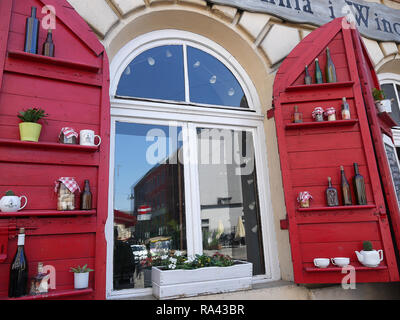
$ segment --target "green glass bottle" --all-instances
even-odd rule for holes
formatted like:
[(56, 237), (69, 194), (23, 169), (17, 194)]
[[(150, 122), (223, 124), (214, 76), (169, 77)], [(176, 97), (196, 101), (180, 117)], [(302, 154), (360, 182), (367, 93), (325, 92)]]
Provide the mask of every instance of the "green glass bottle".
[(318, 84), (322, 84), (323, 82), (323, 75), (320, 67), (318, 58), (316, 59), (315, 60), (315, 82)]
[(327, 60), (325, 68), (326, 78), (326, 82), (329, 83), (333, 83), (337, 82), (336, 71), (335, 66), (333, 62), (331, 57), (329, 48), (327, 46), (326, 50)]
[(308, 85), (312, 84), (312, 78), (310, 74), (309, 75), (308, 65), (306, 65), (305, 68), (305, 84)]

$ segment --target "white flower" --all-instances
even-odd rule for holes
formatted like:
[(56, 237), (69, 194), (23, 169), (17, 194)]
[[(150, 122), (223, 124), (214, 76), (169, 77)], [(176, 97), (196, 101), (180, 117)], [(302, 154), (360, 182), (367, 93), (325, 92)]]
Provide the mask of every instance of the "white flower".
[(168, 256), (166, 255), (164, 255), (160, 257), (162, 258), (160, 259), (164, 260), (168, 259)]
[(175, 269), (176, 267), (176, 265), (175, 264), (171, 264), (167, 267), (169, 267), (169, 269)]
[(175, 255), (178, 257), (182, 256), (182, 252), (180, 251), (175, 251)]
[(170, 257), (169, 261), (173, 264), (176, 264), (177, 263), (177, 259)]

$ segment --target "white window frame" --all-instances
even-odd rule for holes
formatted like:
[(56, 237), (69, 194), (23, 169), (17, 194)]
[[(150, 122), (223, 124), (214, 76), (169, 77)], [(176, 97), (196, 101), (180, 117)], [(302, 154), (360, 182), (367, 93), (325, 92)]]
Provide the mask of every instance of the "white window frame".
[[(392, 84), (394, 87), (398, 103), (399, 108), (400, 106), (400, 94), (397, 90), (396, 85), (400, 85), (400, 76), (399, 74), (387, 73), (381, 73), (383, 74), (378, 74), (378, 78), (381, 85), (386, 84)], [(392, 130), (393, 137), (396, 148), (400, 148), (400, 127), (393, 127)]]
[[(255, 87), (250, 78), (245, 71), (232, 55), (222, 47), (208, 39), (202, 36), (192, 33), (179, 30), (170, 29), (166, 30), (155, 31), (138, 37), (126, 44), (117, 54), (110, 65), (111, 80), (110, 91), (111, 99), (115, 98), (118, 86), (119, 80), (127, 67), (138, 55), (148, 50), (159, 46), (170, 45), (181, 45), (185, 48), (183, 52), (184, 66), (185, 90), (185, 102), (175, 102), (175, 104), (184, 104), (187, 106), (196, 106), (237, 110), (255, 111), (260, 114), (261, 110), (260, 102)], [(187, 67), (187, 51), (185, 47), (189, 45), (203, 51), (209, 54), (217, 59), (229, 69), (240, 84), (247, 99), (249, 109), (208, 104), (204, 104), (189, 102), (190, 93), (189, 90), (189, 79)], [(155, 99), (146, 99), (153, 101), (162, 101)]]
[[(266, 141), (264, 126), (264, 117), (261, 113), (259, 99), (254, 87), (249, 78), (237, 62), (233, 62), (234, 68), (241, 71), (235, 73), (246, 94), (252, 112), (238, 108), (232, 110), (224, 108), (199, 108), (199, 106), (184, 106), (180, 104), (155, 101), (118, 99), (114, 97), (120, 76), (134, 56), (151, 47), (157, 46), (161, 43), (169, 45), (176, 40), (194, 39), (205, 43), (197, 43), (199, 49), (204, 50), (203, 45), (208, 46), (211, 55), (230, 56), (223, 64), (233, 66), (229, 63), (235, 60), (223, 48), (203, 37), (187, 32), (179, 31), (163, 30), (148, 34), (132, 41), (119, 52), (111, 63), (111, 113), (110, 156), (109, 212), (105, 230), (107, 245), (106, 286), (106, 299), (115, 299), (147, 295), (151, 294), (151, 288), (113, 291), (113, 230), (114, 216), (113, 212), (114, 202), (115, 125), (117, 121), (128, 122), (143, 124), (168, 125), (175, 124), (182, 127), (184, 149), (190, 145), (189, 163), (197, 163), (197, 149), (192, 147), (197, 145), (196, 135), (189, 132), (199, 126), (204, 127), (226, 128), (251, 131), (253, 135), (257, 175), (264, 260), (265, 274), (253, 277), (253, 283), (280, 280), (280, 275), (269, 180)], [(188, 254), (202, 253), (200, 203), (199, 180), (197, 166), (189, 164), (184, 166), (187, 246)], [(163, 39), (167, 34), (169, 39)]]

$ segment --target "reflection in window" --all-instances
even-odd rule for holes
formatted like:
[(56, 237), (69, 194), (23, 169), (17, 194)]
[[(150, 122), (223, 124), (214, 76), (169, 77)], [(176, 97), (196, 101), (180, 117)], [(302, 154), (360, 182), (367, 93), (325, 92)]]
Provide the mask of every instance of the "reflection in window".
[(240, 85), (230, 70), (217, 59), (201, 50), (192, 47), (188, 47), (188, 63), (190, 90), (190, 101), (196, 103), (217, 105), (235, 107), (248, 108), (247, 100)]
[(381, 85), (381, 87), (384, 92), (387, 99), (393, 99), (392, 104), (392, 111), (390, 114), (393, 119), (397, 122), (397, 125), (400, 125), (400, 102), (398, 98), (399, 96), (400, 98), (400, 85), (397, 85), (393, 83), (388, 83), (390, 84), (385, 84)]
[(184, 208), (184, 178), (182, 161), (178, 161), (182, 144), (178, 139), (181, 133), (181, 128), (173, 127), (116, 122), (115, 159), (114, 186), (114, 290), (151, 287), (151, 267), (146, 267), (146, 257), (160, 254), (165, 250), (175, 250), (186, 251), (186, 226)]
[(183, 64), (183, 50), (182, 46), (173, 45), (169, 46), (162, 46), (150, 49), (137, 56), (126, 68), (121, 77), (117, 90), (117, 96), (178, 101), (185, 101), (184, 69)]
[[(127, 97), (174, 101), (179, 102), (189, 102), (197, 104), (217, 105), (226, 107), (249, 108), (247, 99), (241, 86), (230, 70), (220, 61), (211, 55), (201, 50), (189, 46), (171, 45), (152, 48), (140, 54), (127, 66), (122, 75), (116, 93), (118, 97)], [(187, 66), (188, 80), (185, 85), (185, 74), (183, 50), (187, 50)], [(190, 93), (186, 96), (185, 89), (187, 85), (186, 91)]]
[(208, 255), (212, 255), (216, 252), (228, 255), (237, 260), (253, 262), (253, 275), (265, 273), (262, 244), (260, 214), (258, 196), (253, 138), (252, 133), (223, 129), (216, 129), (202, 128), (197, 130), (199, 158), (198, 162), (202, 228), (203, 252)]

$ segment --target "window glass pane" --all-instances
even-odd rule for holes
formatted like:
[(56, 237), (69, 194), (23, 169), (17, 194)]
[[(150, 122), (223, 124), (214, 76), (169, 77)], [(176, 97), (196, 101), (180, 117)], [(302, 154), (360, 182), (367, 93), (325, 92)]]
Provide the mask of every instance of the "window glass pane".
[(197, 130), (199, 157), (199, 181), (201, 208), (201, 223), (204, 254), (211, 255), (217, 252), (228, 255), (237, 260), (245, 260), (253, 263), (253, 275), (264, 274), (265, 270), (262, 245), (260, 218), (253, 139), (251, 132), (202, 128)]
[(117, 90), (117, 96), (135, 97), (142, 98), (178, 101), (185, 101), (184, 69), (183, 64), (183, 46), (171, 45), (169, 46), (162, 46), (150, 49), (137, 56), (126, 68), (121, 77)]
[(395, 88), (394, 84), (390, 83), (392, 84), (385, 84), (381, 85), (381, 87), (384, 92), (387, 99), (394, 99), (392, 103), (392, 111), (390, 114), (392, 118), (396, 121), (399, 126), (400, 122), (400, 114), (399, 103), (395, 92)]
[(162, 250), (175, 250), (186, 251), (186, 223), (184, 209), (184, 177), (182, 161), (178, 161), (182, 144), (181, 127), (161, 126), (116, 122), (115, 151), (114, 200), (114, 290), (151, 287), (151, 268), (145, 268), (145, 260), (148, 255), (160, 254)]
[(229, 69), (217, 59), (210, 55), (198, 49), (188, 46), (188, 65), (189, 75), (190, 101), (196, 103), (217, 105), (235, 107), (248, 108), (247, 100), (239, 83)]

